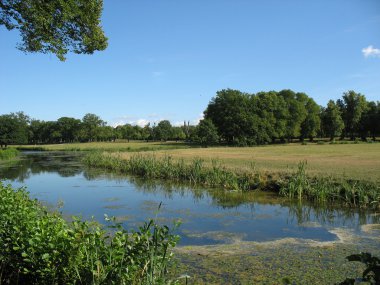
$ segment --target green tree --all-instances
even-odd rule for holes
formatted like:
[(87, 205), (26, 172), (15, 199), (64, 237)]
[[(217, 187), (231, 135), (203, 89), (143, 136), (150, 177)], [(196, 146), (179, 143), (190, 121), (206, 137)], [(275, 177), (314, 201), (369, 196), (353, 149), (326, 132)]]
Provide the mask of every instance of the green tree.
[(9, 30), (18, 29), (22, 38), (22, 42), (18, 47), (21, 51), (31, 52), (53, 53), (63, 62), (68, 51), (80, 54), (91, 54), (98, 50), (104, 50), (107, 46), (107, 39), (100, 25), (100, 20), (103, 8), (103, 0), (61, 0), (47, 1), (25, 0), (2, 0), (0, 3), (0, 25), (4, 25)]
[(0, 117), (0, 143), (2, 148), (3, 144), (5, 147), (9, 144), (27, 144), (28, 140), (29, 133), (28, 126), (30, 120), (29, 117), (22, 112), (13, 113), (2, 115)]
[(154, 129), (154, 135), (156, 139), (166, 141), (171, 138), (172, 138), (172, 127), (171, 123), (167, 120), (161, 120)]
[(360, 126), (360, 134), (362, 139), (364, 140), (368, 136), (369, 136), (374, 140), (376, 140), (376, 136), (380, 134), (380, 102), (374, 102), (372, 101), (367, 103), (367, 107), (365, 112), (363, 113), (359, 124)]
[(291, 90), (282, 90), (277, 94), (285, 100), (287, 112), (286, 125), (285, 137), (290, 141), (291, 139), (300, 137), (301, 133), (301, 123), (305, 120), (306, 116), (306, 112), (305, 103), (308, 99), (308, 96), (304, 93), (296, 93)]
[(341, 135), (342, 131), (344, 128), (344, 123), (341, 116), (341, 112), (339, 108), (336, 103), (332, 100), (330, 100), (327, 105), (327, 109), (326, 107), (322, 112), (321, 116), (322, 122), (322, 127), (324, 134), (330, 138), (332, 140), (336, 137)]
[(211, 145), (218, 143), (219, 139), (217, 129), (210, 119), (204, 119), (202, 120), (201, 120), (196, 128), (195, 134), (195, 141), (204, 146)]
[(63, 142), (72, 142), (78, 140), (78, 133), (80, 126), (80, 120), (74, 118), (66, 117), (62, 117), (57, 120), (57, 122), (58, 128), (61, 134), (62, 138), (61, 138)]
[(367, 104), (365, 96), (359, 93), (355, 92), (351, 90), (350, 91), (343, 93), (342, 99), (339, 99), (337, 103), (340, 108), (342, 113), (342, 117), (345, 125), (345, 132), (342, 134), (350, 136), (351, 140), (355, 140), (355, 136), (359, 131), (359, 125), (363, 112), (366, 112)]
[(311, 142), (317, 135), (320, 129), (321, 122), (320, 115), (321, 109), (319, 105), (311, 98), (308, 98), (306, 103), (305, 105), (306, 113), (306, 117), (304, 121), (302, 122), (301, 127), (301, 134), (300, 139), (303, 140), (306, 138), (309, 138)]
[(98, 131), (101, 126), (105, 126), (105, 122), (98, 116), (94, 114), (88, 113), (83, 117), (82, 122), (82, 127), (84, 131), (84, 139), (88, 140), (89, 141), (94, 141), (98, 134)]
[(230, 144), (236, 143), (240, 139), (246, 138), (251, 126), (249, 120), (250, 111), (249, 108), (250, 104), (249, 99), (250, 98), (249, 94), (243, 93), (238, 90), (227, 89), (225, 90), (218, 91), (216, 97), (212, 98), (205, 111), (204, 114), (205, 119), (211, 120), (218, 130), (218, 134)]

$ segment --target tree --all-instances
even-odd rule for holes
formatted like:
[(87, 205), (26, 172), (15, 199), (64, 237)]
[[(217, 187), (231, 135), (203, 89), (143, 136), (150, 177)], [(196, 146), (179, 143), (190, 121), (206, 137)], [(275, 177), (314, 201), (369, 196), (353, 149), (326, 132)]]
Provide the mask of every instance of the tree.
[(154, 135), (156, 139), (166, 141), (171, 138), (172, 138), (172, 127), (171, 123), (167, 120), (161, 120), (154, 129)]
[(363, 113), (359, 124), (360, 126), (360, 134), (362, 139), (364, 140), (369, 135), (374, 140), (376, 140), (376, 136), (380, 134), (380, 102), (376, 103), (372, 101), (367, 103), (367, 107), (365, 112)]
[(217, 131), (217, 129), (210, 119), (204, 119), (202, 120), (201, 120), (196, 128), (195, 135), (195, 141), (204, 146), (215, 144), (219, 141), (219, 137)]
[(250, 112), (249, 107), (250, 103), (249, 100), (250, 96), (237, 90), (227, 89), (225, 90), (218, 91), (216, 97), (212, 98), (205, 111), (204, 112), (204, 118), (211, 120), (218, 130), (218, 134), (230, 144), (236, 143), (240, 138), (246, 138), (247, 134), (250, 130), (249, 118)]
[(63, 142), (72, 142), (77, 140), (78, 138), (78, 133), (80, 126), (80, 120), (74, 118), (66, 117), (62, 117), (57, 120), (57, 122), (58, 128), (61, 134), (61, 138)]
[(305, 103), (309, 97), (303, 93), (296, 93), (291, 90), (282, 90), (277, 94), (285, 100), (287, 112), (285, 137), (290, 141), (293, 137), (294, 138), (300, 137), (301, 133), (301, 123), (305, 120), (306, 116), (306, 112)]
[(80, 54), (91, 54), (98, 50), (104, 50), (107, 46), (107, 39), (100, 25), (100, 20), (103, 7), (103, 0), (61, 0), (47, 1), (25, 0), (0, 0), (0, 25), (4, 25), (8, 30), (19, 29), (22, 38), (22, 42), (18, 47), (21, 51), (31, 52), (53, 53), (63, 62), (68, 51)]
[(319, 131), (321, 122), (320, 115), (321, 108), (320, 107), (312, 98), (308, 98), (305, 106), (306, 112), (306, 117), (304, 121), (302, 122), (301, 127), (301, 134), (300, 139), (303, 140), (306, 138), (309, 138), (311, 142), (312, 141)]
[(99, 127), (104, 126), (105, 126), (105, 122), (98, 116), (94, 114), (88, 113), (83, 117), (82, 122), (82, 127), (84, 131), (85, 136), (85, 140), (92, 141), (97, 137), (97, 133), (99, 129)]
[(29, 117), (22, 112), (12, 113), (0, 116), (0, 140), (1, 148), (4, 144), (5, 148), (9, 144), (26, 144), (28, 141), (28, 134), (29, 136), (28, 128), (28, 124), (30, 120)]
[(345, 125), (345, 135), (349, 135), (352, 140), (356, 139), (354, 134), (359, 132), (359, 123), (361, 119), (362, 114), (366, 111), (367, 105), (366, 99), (364, 95), (355, 92), (351, 90), (350, 91), (343, 93), (342, 99), (339, 99), (337, 103), (340, 108), (342, 113), (342, 117)]
[(330, 100), (327, 105), (327, 108), (323, 110), (321, 117), (322, 117), (322, 127), (324, 134), (330, 138), (332, 141), (336, 136), (340, 136), (344, 127), (344, 123), (341, 116), (341, 112), (339, 108), (336, 103), (332, 100)]

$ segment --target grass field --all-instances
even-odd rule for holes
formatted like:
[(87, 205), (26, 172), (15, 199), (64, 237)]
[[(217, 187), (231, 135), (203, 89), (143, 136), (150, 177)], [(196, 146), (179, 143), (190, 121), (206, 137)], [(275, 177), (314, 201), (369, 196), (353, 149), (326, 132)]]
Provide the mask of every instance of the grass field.
[[(146, 154), (153, 154), (158, 157), (161, 156), (169, 155), (176, 159), (182, 158), (189, 161), (196, 157), (203, 158), (206, 163), (211, 163), (211, 159), (217, 159), (225, 166), (232, 169), (250, 169), (254, 166), (257, 170), (266, 172), (286, 172), (295, 170), (300, 161), (307, 161), (307, 173), (310, 175), (330, 175), (334, 177), (342, 177), (380, 182), (380, 144), (341, 144), (333, 145), (327, 144), (323, 145), (311, 144), (306, 145), (294, 144), (239, 148), (227, 147), (199, 148), (160, 150), (152, 152), (148, 151)], [(123, 153), (122, 156), (126, 158), (130, 157), (132, 153)]]
[(150, 142), (132, 141), (130, 142), (102, 142), (84, 143), (18, 146), (24, 150), (69, 151), (87, 151), (96, 150), (116, 152), (122, 152), (122, 156), (126, 158), (130, 157), (134, 152), (143, 152), (147, 154), (154, 154), (159, 157), (160, 156), (170, 155), (175, 159), (183, 158), (189, 161), (196, 157), (203, 158), (206, 164), (211, 162), (212, 159), (217, 159), (225, 166), (232, 169), (252, 169), (253, 165), (258, 171), (279, 172), (286, 172), (295, 170), (300, 161), (307, 161), (307, 171), (309, 175), (328, 175), (365, 180), (376, 181), (380, 181), (380, 143), (336, 144), (322, 144), (324, 145), (312, 144), (302, 145), (298, 143), (290, 144), (239, 148), (237, 147), (218, 147), (200, 148), (180, 142)]
[(189, 145), (182, 142), (150, 142), (134, 141), (126, 142), (123, 141), (119, 142), (101, 142), (79, 143), (56, 144), (36, 145), (25, 145), (13, 146), (21, 150), (31, 150), (54, 151), (90, 151), (94, 150), (111, 151), (150, 151), (161, 150), (176, 149), (189, 148)]

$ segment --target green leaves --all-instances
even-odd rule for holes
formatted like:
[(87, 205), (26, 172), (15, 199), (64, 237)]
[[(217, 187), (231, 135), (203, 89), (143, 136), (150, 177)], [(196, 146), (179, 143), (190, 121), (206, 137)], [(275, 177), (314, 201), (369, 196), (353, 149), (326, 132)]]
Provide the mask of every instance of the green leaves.
[(18, 47), (21, 51), (31, 52), (53, 53), (63, 62), (66, 58), (66, 54), (70, 51), (80, 54), (91, 54), (98, 50), (104, 50), (107, 46), (107, 39), (100, 25), (100, 20), (103, 7), (103, 0), (65, 0), (45, 1), (23, 0), (4, 0), (0, 2), (0, 25), (4, 25), (9, 30), (15, 29), (19, 30), (22, 38), (22, 42)]
[(172, 234), (168, 227), (158, 225), (152, 220), (148, 222), (136, 232), (129, 232), (122, 228), (120, 224), (114, 224), (110, 218), (112, 234), (98, 223), (83, 221), (74, 217), (71, 224), (67, 223), (58, 213), (47, 212), (36, 200), (31, 200), (24, 189), (13, 189), (0, 183), (0, 248), (0, 284), (11, 284), (138, 284), (162, 284), (166, 279), (166, 268), (171, 256), (168, 252), (176, 244), (178, 237)]

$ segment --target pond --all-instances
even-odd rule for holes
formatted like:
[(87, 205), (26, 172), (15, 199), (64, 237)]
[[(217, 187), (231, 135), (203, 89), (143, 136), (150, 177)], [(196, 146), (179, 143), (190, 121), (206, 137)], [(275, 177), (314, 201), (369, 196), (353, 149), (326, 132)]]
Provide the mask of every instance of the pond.
[(81, 162), (81, 154), (57, 152), (24, 152), (19, 161), (0, 167), (0, 178), (16, 187), (26, 186), (32, 197), (37, 198), (52, 207), (62, 202), (63, 206), (61, 210), (65, 216), (80, 215), (86, 219), (94, 219), (103, 223), (105, 214), (113, 216), (128, 229), (135, 229), (149, 218), (155, 218), (161, 223), (170, 226), (177, 221), (182, 222), (177, 231), (180, 236), (180, 245), (205, 245), (234, 243), (238, 241), (254, 241), (259, 242), (290, 238), (305, 239), (324, 242), (338, 240), (337, 230), (342, 228), (358, 235), (367, 234), (363, 227), (368, 224), (379, 224), (380, 216), (370, 212), (333, 207), (321, 207), (307, 203), (293, 202), (270, 193), (243, 193), (218, 189), (209, 189), (170, 184), (160, 181), (149, 181), (134, 177), (117, 175), (85, 167)]

